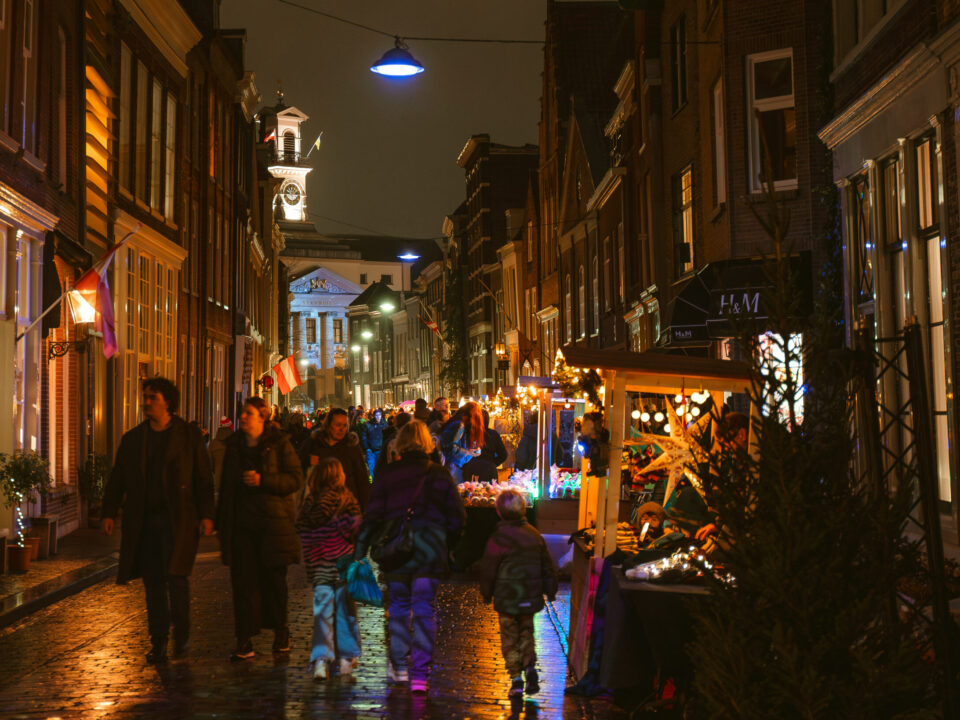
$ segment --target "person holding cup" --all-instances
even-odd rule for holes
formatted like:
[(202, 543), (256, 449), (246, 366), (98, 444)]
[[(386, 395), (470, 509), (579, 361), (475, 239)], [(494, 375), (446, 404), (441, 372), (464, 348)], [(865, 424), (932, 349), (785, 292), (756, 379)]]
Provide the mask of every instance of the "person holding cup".
[(362, 510), (366, 508), (370, 495), (370, 474), (356, 433), (349, 430), (350, 420), (347, 412), (341, 408), (333, 408), (326, 414), (323, 424), (305, 441), (300, 450), (300, 459), (305, 472), (309, 473), (311, 468), (319, 463), (321, 459), (329, 457), (337, 459), (342, 465), (346, 478), (346, 487), (358, 501)]
[(303, 484), (303, 472), (298, 458), (286, 435), (270, 419), (270, 408), (262, 398), (252, 397), (245, 401), (239, 419), (240, 430), (227, 440), (217, 514), (217, 525), (223, 563), (230, 567), (236, 638), (236, 648), (230, 659), (243, 660), (254, 657), (252, 638), (263, 628), (274, 629), (273, 653), (280, 654), (290, 652), (290, 639), (287, 621), (287, 566), (300, 562), (300, 542), (296, 527), (296, 496)]

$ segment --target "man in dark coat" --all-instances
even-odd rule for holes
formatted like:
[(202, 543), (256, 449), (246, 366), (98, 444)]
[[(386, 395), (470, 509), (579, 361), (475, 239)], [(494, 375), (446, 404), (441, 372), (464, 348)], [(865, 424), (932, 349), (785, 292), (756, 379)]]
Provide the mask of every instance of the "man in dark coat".
[(364, 424), (359, 433), (360, 444), (365, 453), (367, 467), (371, 469), (375, 468), (379, 457), (384, 445), (384, 433), (389, 425), (383, 418), (382, 410), (378, 408), (373, 413), (373, 417)]
[(312, 466), (318, 464), (323, 457), (334, 457), (340, 461), (345, 473), (347, 487), (360, 503), (361, 509), (365, 508), (370, 496), (370, 478), (357, 435), (349, 431), (349, 419), (346, 411), (340, 408), (333, 408), (327, 415), (323, 427), (316, 431), (305, 441), (300, 450), (300, 458), (307, 477)]
[(102, 513), (102, 528), (107, 535), (113, 534), (117, 514), (123, 507), (123, 529), (117, 580), (120, 585), (141, 576), (145, 587), (148, 627), (151, 643), (148, 662), (155, 663), (165, 661), (169, 628), (172, 620), (175, 655), (186, 653), (190, 625), (188, 577), (192, 570), (197, 551), (199, 534), (209, 535), (213, 532), (214, 486), (209, 456), (200, 432), (175, 415), (178, 408), (179, 394), (174, 384), (165, 378), (155, 377), (143, 382), (143, 406), (147, 420), (123, 435), (104, 495)]

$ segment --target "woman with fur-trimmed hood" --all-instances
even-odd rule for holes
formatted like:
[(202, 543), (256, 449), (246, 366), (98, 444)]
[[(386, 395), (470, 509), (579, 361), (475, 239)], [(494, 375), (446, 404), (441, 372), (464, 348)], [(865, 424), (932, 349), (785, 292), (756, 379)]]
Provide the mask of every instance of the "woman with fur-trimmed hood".
[(365, 509), (370, 496), (370, 477), (357, 434), (349, 431), (349, 418), (346, 411), (340, 408), (334, 408), (326, 415), (322, 427), (307, 439), (300, 450), (300, 459), (305, 471), (309, 472), (311, 467), (317, 465), (322, 458), (333, 457), (340, 461), (346, 476), (346, 487), (360, 503), (361, 509)]

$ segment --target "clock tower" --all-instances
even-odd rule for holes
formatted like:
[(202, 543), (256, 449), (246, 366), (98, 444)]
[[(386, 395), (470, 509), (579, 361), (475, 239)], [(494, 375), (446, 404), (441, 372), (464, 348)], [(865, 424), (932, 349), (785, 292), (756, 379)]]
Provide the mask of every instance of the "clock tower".
[(296, 108), (286, 106), (283, 101), (283, 92), (278, 90), (278, 103), (273, 107), (263, 108), (259, 114), (262, 141), (270, 141), (274, 143), (273, 151), (270, 157), (269, 172), (280, 181), (274, 205), (278, 199), (283, 210), (282, 221), (307, 223), (306, 186), (306, 176), (313, 169), (304, 162), (310, 148), (302, 145), (301, 126), (309, 117)]

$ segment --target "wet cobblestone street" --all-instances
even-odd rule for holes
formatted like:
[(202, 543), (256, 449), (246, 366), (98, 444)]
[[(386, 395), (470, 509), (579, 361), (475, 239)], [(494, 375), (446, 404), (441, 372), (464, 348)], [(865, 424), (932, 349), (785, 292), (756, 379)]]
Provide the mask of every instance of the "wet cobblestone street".
[(389, 688), (386, 681), (385, 626), (383, 610), (360, 607), (363, 654), (353, 680), (314, 683), (308, 669), (309, 637), (312, 623), (309, 588), (301, 567), (292, 567), (289, 574), (292, 651), (287, 659), (275, 659), (270, 652), (272, 632), (263, 633), (253, 641), (258, 654), (251, 662), (230, 663), (233, 628), (228, 573), (213, 552), (199, 557), (191, 583), (193, 627), (189, 657), (154, 668), (143, 661), (147, 645), (142, 586), (138, 581), (122, 588), (107, 580), (0, 631), (0, 718), (131, 718), (135, 717), (260, 718), (559, 718), (622, 718), (626, 714), (605, 702), (563, 696), (563, 688), (568, 682), (564, 649), (552, 618), (546, 611), (536, 617), (542, 692), (512, 707), (507, 695), (509, 684), (500, 655), (498, 628), (493, 608), (482, 604), (474, 582), (453, 580), (440, 586), (437, 649), (428, 697), (414, 699), (406, 688)]

